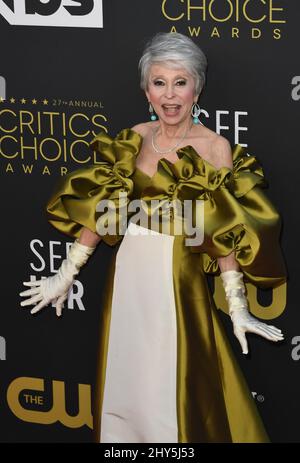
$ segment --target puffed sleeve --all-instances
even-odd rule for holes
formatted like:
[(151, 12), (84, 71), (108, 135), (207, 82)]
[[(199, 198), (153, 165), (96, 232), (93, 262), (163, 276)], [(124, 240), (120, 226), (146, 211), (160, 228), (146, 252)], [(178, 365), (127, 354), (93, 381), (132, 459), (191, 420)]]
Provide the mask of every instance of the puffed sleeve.
[[(99, 205), (101, 200), (113, 201), (116, 211), (120, 206), (120, 196), (123, 207), (125, 200), (127, 204), (133, 189), (133, 182), (131, 177), (135, 167), (135, 158), (140, 149), (141, 139), (138, 134), (128, 129), (123, 129), (114, 140), (104, 131), (96, 135), (90, 143), (90, 148), (97, 152), (99, 162), (95, 165), (79, 169), (67, 175), (60, 180), (48, 202), (46, 208), (50, 223), (60, 231), (74, 238), (79, 237), (81, 228), (86, 227), (92, 231), (98, 233), (107, 244), (112, 245), (116, 244), (123, 236), (119, 232), (118, 223), (115, 224), (116, 233), (99, 233), (100, 225), (104, 226), (108, 219), (107, 210), (100, 211)], [(116, 221), (120, 220), (118, 213)]]
[(216, 170), (209, 163), (202, 164), (201, 168), (206, 170), (205, 178), (207, 182), (199, 197), (204, 199), (204, 242), (199, 246), (191, 247), (191, 252), (201, 252), (204, 270), (206, 273), (219, 274), (220, 270), (217, 260), (218, 257), (226, 256), (234, 251), (235, 257), (246, 280), (262, 288), (278, 286), (286, 280), (286, 270), (281, 248), (279, 243), (281, 226), (281, 216), (263, 190), (268, 186), (263, 170), (257, 158), (247, 153), (246, 148), (236, 144), (233, 153), (233, 169), (223, 168)]

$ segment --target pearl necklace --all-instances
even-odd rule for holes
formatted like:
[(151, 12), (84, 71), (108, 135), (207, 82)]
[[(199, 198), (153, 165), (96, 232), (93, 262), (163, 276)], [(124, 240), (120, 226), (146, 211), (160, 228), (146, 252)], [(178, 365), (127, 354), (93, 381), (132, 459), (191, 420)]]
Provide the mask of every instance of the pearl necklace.
[(157, 146), (155, 142), (154, 138), (159, 128), (158, 126), (155, 133), (154, 129), (153, 131), (152, 129), (152, 146), (155, 152), (159, 154), (166, 154), (171, 152), (175, 150), (182, 142), (186, 137), (188, 133), (192, 127), (192, 124), (189, 128), (188, 126), (183, 136), (176, 145), (171, 148), (164, 150), (160, 150)]

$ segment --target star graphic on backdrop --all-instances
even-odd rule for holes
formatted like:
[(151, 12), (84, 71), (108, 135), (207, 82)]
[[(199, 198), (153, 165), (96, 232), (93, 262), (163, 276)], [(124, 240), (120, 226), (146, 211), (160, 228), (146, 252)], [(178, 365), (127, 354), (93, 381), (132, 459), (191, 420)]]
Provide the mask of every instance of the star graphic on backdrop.
[(11, 97), (9, 101), (12, 103), (15, 103), (16, 99), (15, 101), (15, 98)]
[(33, 104), (37, 104), (37, 100), (34, 98), (32, 101)]
[(48, 104), (48, 100), (46, 99), (44, 99), (43, 102), (44, 105), (47, 105)]
[(26, 103), (26, 99), (24, 98), (22, 98), (21, 101), (22, 104), (25, 104)]
[(6, 100), (2, 97), (0, 97), (0, 102), (2, 102)]

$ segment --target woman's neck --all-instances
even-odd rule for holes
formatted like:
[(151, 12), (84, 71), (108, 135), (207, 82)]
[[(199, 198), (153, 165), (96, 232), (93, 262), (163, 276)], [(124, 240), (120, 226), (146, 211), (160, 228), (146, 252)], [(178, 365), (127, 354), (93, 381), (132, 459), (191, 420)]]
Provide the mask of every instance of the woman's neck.
[(157, 136), (162, 139), (167, 140), (174, 140), (174, 139), (182, 137), (183, 134), (192, 127), (192, 122), (189, 118), (176, 125), (171, 125), (165, 124), (162, 120), (157, 127)]

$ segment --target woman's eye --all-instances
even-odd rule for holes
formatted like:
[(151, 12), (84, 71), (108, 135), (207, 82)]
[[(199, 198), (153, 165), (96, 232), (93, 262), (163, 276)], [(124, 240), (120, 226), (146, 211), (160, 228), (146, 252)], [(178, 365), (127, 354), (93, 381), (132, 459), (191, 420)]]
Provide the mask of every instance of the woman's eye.
[(164, 82), (160, 80), (156, 80), (158, 81), (154, 81), (154, 85), (159, 86), (164, 85)]
[(176, 85), (181, 86), (182, 86), (186, 85), (186, 81), (184, 80), (180, 80), (176, 82)]

